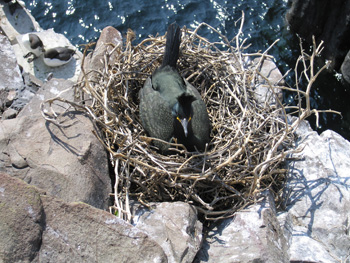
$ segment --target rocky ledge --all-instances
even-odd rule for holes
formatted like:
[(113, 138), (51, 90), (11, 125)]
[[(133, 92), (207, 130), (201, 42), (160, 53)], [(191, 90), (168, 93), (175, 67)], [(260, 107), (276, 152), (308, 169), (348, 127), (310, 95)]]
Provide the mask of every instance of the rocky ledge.
[[(302, 151), (289, 157), (288, 166), (288, 180), (285, 190), (284, 211), (277, 211), (271, 193), (264, 192), (257, 203), (239, 212), (232, 218), (213, 223), (208, 227), (199, 222), (196, 211), (191, 205), (180, 202), (153, 204), (151, 211), (134, 204), (134, 224), (129, 224), (106, 211), (112, 190), (107, 154), (91, 131), (96, 129), (82, 112), (74, 111), (62, 105), (56, 110), (61, 112), (59, 119), (61, 126), (46, 122), (41, 113), (41, 103), (63, 92), (67, 99), (73, 100), (72, 87), (79, 74), (79, 53), (72, 63), (51, 70), (37, 62), (23, 67), (23, 52), (16, 48), (18, 36), (33, 31), (41, 30), (23, 6), (10, 13), (5, 2), (0, 2), (1, 26), (4, 35), (0, 35), (1, 49), (0, 87), (2, 120), (0, 126), (0, 262), (349, 262), (350, 240), (349, 214), (350, 198), (349, 182), (350, 156), (350, 143), (334, 132), (329, 130), (319, 135), (310, 128), (306, 121), (298, 130), (296, 144)], [(121, 34), (112, 27), (107, 27), (102, 33), (95, 49), (87, 59), (89, 67), (97, 69), (101, 66), (100, 57), (104, 52), (102, 43), (112, 42), (117, 45), (121, 43)], [(279, 82), (282, 76), (272, 61), (265, 61), (260, 72), (273, 83)], [(11, 28), (13, 17), (28, 19), (37, 27), (21, 28)], [(74, 73), (65, 74), (67, 68), (74, 69)], [(257, 91), (263, 100), (263, 92)], [(52, 38), (57, 36), (51, 29)], [(54, 76), (49, 79), (46, 74)]]

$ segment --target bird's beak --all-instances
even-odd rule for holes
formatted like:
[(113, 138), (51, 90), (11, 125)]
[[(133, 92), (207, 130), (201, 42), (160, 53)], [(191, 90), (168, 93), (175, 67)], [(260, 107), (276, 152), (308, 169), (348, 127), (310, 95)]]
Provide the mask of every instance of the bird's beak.
[(184, 130), (185, 137), (187, 137), (188, 133), (188, 120), (185, 118), (184, 118), (180, 120), (180, 122)]

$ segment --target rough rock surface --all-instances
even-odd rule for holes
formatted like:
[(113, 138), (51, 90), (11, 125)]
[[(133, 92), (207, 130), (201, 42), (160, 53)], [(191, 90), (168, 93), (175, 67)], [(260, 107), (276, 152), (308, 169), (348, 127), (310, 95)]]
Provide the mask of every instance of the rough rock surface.
[(4, 174), (0, 174), (0, 249), (0, 262), (122, 262), (135, 263), (144, 262), (163, 263), (167, 262), (167, 258), (160, 246), (142, 231), (109, 213), (82, 203), (67, 203), (44, 194), (34, 187), (27, 184), (20, 180)]
[(39, 262), (133, 262), (137, 263), (142, 262), (157, 262), (155, 263), (168, 262), (162, 249), (159, 245), (143, 232), (113, 215), (107, 212), (99, 210), (82, 203), (74, 203), (68, 204), (48, 196), (42, 196), (42, 200), (46, 218), (45, 230), (43, 234), (41, 247), (39, 257)]
[(276, 97), (282, 103), (282, 91), (279, 86), (283, 86), (285, 84), (283, 76), (272, 59), (265, 58), (260, 62), (261, 58), (257, 58), (253, 60), (253, 65), (257, 65), (257, 69), (260, 74), (258, 77), (258, 83), (255, 87), (255, 97), (259, 103), (259, 104), (264, 105), (267, 103), (272, 105), (278, 104)]
[(0, 86), (0, 90), (13, 90), (17, 91), (21, 90), (23, 86), (23, 82), (22, 78), (13, 49), (7, 37), (0, 34), (0, 47), (1, 45), (0, 58), (1, 62), (0, 69), (1, 67), (0, 74), (1, 81)]
[[(97, 77), (99, 72), (104, 72), (104, 65), (106, 61), (109, 65), (113, 65), (115, 61), (115, 56), (112, 51), (118, 46), (123, 44), (122, 37), (120, 32), (114, 28), (109, 26), (102, 30), (101, 34), (97, 42), (93, 52), (90, 53), (86, 56), (84, 64), (85, 72), (86, 76), (91, 83), (94, 83), (94, 81), (98, 81)], [(80, 74), (79, 80), (83, 78), (83, 74)], [(105, 56), (106, 52), (111, 56)]]
[(349, 213), (350, 199), (349, 171), (350, 167), (350, 143), (335, 132), (328, 130), (319, 135), (311, 129), (307, 122), (303, 122), (303, 125), (296, 131), (299, 138), (296, 146), (303, 150), (299, 153), (295, 153), (289, 163), (289, 170), (287, 186), (285, 190), (286, 210), (276, 213), (272, 199), (267, 197), (256, 204), (236, 213), (235, 217), (215, 224), (210, 228), (195, 262), (311, 262), (349, 262), (350, 256)]
[(307, 122), (298, 131), (299, 139), (297, 144), (303, 147), (301, 154), (296, 154), (292, 157), (302, 157), (302, 159), (294, 161), (289, 164), (289, 179), (286, 191), (286, 199), (287, 213), (292, 217), (290, 260), (294, 262), (348, 262), (350, 255), (350, 247), (349, 224), (350, 214), (349, 210), (350, 204), (350, 186), (349, 182), (350, 160), (350, 143), (335, 132), (328, 130), (319, 135), (309, 127)]
[(350, 84), (350, 49), (346, 56), (343, 63), (342, 62), (341, 68), (341, 72), (346, 83)]
[[(21, 97), (21, 93), (23, 92), (24, 85), (22, 77), (14, 52), (13, 48), (10, 43), (7, 37), (0, 35), (0, 44), (1, 48), (0, 53), (0, 62), (1, 60), (0, 69), (0, 94), (1, 92), (0, 99), (0, 112), (2, 112), (6, 109), (9, 108), (16, 97)], [(28, 97), (27, 103), (28, 102), (33, 95)]]
[(236, 213), (234, 218), (227, 219), (213, 225), (210, 229), (195, 262), (220, 262), (225, 263), (242, 262), (288, 262), (289, 258), (288, 251), (288, 245), (287, 240), (276, 216), (275, 204), (273, 199), (269, 192), (264, 192), (261, 200), (256, 204)]
[(42, 238), (44, 214), (40, 194), (35, 187), (29, 185), (20, 180), (11, 177), (0, 172), (0, 262), (30, 262), (35, 259), (39, 250)]
[(0, 121), (0, 170), (21, 179), (46, 191), (52, 195), (60, 198), (68, 202), (77, 201), (85, 202), (99, 208), (106, 209), (108, 206), (109, 194), (112, 190), (109, 176), (107, 155), (103, 147), (92, 133), (93, 127), (88, 117), (81, 113), (73, 110), (64, 112), (65, 108), (59, 110), (62, 114), (58, 119), (62, 126), (47, 122), (42, 116), (40, 110), (40, 104), (43, 100), (57, 96), (59, 92), (68, 88), (71, 91), (64, 95), (72, 100), (72, 82), (64, 80), (53, 79), (47, 82), (15, 119)]
[(168, 258), (168, 262), (179, 263), (192, 263), (194, 258), (200, 247), (202, 239), (202, 224), (198, 221), (196, 209), (191, 205), (181, 202), (169, 203), (165, 202), (163, 203), (157, 203), (153, 205), (151, 210), (139, 209), (136, 213), (134, 221), (134, 225), (145, 232), (162, 247)]

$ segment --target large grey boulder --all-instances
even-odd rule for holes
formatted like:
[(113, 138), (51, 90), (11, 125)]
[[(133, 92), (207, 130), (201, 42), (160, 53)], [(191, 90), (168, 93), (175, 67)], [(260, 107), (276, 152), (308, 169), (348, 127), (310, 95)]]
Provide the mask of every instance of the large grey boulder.
[(82, 72), (79, 78), (80, 80), (84, 77), (90, 81), (90, 85), (94, 85), (95, 81), (97, 84), (101, 76), (100, 74), (104, 72), (108, 65), (113, 66), (116, 59), (117, 52), (112, 52), (119, 46), (123, 44), (122, 37), (121, 33), (116, 29), (110, 26), (103, 29), (94, 49), (92, 53), (91, 51), (85, 58), (84, 65), (85, 73), (85, 77)]
[(141, 262), (164, 263), (168, 262), (162, 248), (151, 238), (142, 231), (109, 213), (82, 203), (67, 203), (48, 195), (18, 179), (5, 174), (0, 174), (0, 262), (118, 262), (137, 263)]
[(143, 262), (162, 263), (168, 262), (167, 258), (162, 249), (158, 244), (142, 231), (111, 214), (82, 203), (74, 203), (68, 204), (48, 196), (41, 196), (46, 218), (45, 231), (43, 232), (42, 243), (39, 254), (39, 262), (115, 262), (136, 263)]
[(292, 219), (291, 231), (291, 245), (290, 249), (291, 261), (296, 262), (347, 262), (349, 258), (350, 245), (349, 226), (350, 213), (349, 209), (350, 205), (349, 175), (350, 167), (350, 143), (335, 132), (328, 130), (319, 135), (309, 127), (307, 122), (296, 132), (300, 136), (297, 142), (298, 146), (301, 146), (302, 151), (290, 157), (299, 159), (289, 163), (289, 178), (286, 190), (286, 200), (287, 212)]
[(111, 184), (109, 175), (107, 154), (104, 148), (92, 132), (94, 128), (88, 117), (81, 112), (67, 109), (67, 105), (62, 104), (54, 107), (60, 114), (57, 120), (60, 122), (60, 126), (45, 120), (42, 116), (40, 110), (40, 103), (46, 99), (54, 97), (67, 88), (69, 92), (61, 94), (65, 98), (73, 100), (72, 82), (64, 80), (52, 79), (43, 86), (30, 102), (15, 119), (0, 121), (0, 170), (21, 179), (46, 191), (50, 194), (67, 202), (79, 201), (87, 203), (98, 208), (104, 209), (108, 208), (109, 193), (111, 193)]
[(227, 219), (212, 225), (209, 231), (202, 247), (197, 257), (196, 263), (203, 262), (207, 262), (211, 263), (217, 262), (226, 263), (240, 262), (244, 263), (263, 262), (289, 262), (288, 248), (288, 244), (286, 236), (277, 219), (274, 201), (273, 198), (269, 192), (264, 192), (261, 200), (255, 204), (241, 211), (237, 212), (233, 218)]
[(43, 221), (45, 217), (39, 191), (34, 187), (26, 184), (22, 181), (2, 173), (0, 173), (0, 262), (32, 262), (37, 256), (42, 240), (42, 233), (44, 229)]
[(176, 202), (172, 203), (166, 202), (153, 204), (151, 210), (139, 208), (136, 212), (134, 220), (134, 225), (139, 229), (145, 232), (162, 247), (168, 258), (168, 262), (179, 263), (192, 263), (201, 245), (202, 239), (202, 224), (198, 221), (196, 209), (191, 205), (181, 202)]
[[(309, 127), (308, 122), (304, 121), (296, 131), (297, 140), (296, 145), (301, 151), (290, 156), (291, 160), (288, 164), (288, 179), (284, 197), (286, 207), (285, 211), (276, 212), (272, 201), (263, 201), (236, 213), (234, 218), (225, 220), (211, 228), (198, 255), (196, 262), (313, 262), (348, 262), (350, 247), (349, 225), (350, 189), (349, 184), (350, 158), (350, 143), (335, 132), (328, 130), (319, 135)], [(273, 200), (268, 198), (264, 200)]]

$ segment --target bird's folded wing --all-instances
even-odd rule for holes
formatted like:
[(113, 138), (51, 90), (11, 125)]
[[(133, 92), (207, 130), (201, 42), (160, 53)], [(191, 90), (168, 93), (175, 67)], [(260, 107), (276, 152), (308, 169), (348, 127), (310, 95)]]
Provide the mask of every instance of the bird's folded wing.
[(160, 96), (159, 92), (155, 91), (152, 87), (151, 79), (149, 77), (145, 83), (144, 87), (140, 91), (140, 117), (144, 128), (149, 135), (149, 136), (158, 138), (169, 142), (173, 135), (174, 130), (173, 125), (173, 119), (172, 115), (171, 110), (167, 102)]
[(192, 86), (189, 82), (185, 80), (186, 87), (187, 93), (191, 94), (192, 95), (196, 98), (196, 100), (192, 102), (192, 106), (193, 114), (191, 122), (193, 133), (193, 134), (196, 138), (196, 142), (197, 141), (203, 145), (209, 141), (211, 126), (206, 106), (200, 94), (195, 87)]
[(198, 100), (202, 100), (202, 98), (200, 94), (197, 89), (193, 86), (185, 79), (184, 80), (186, 87), (186, 92), (191, 95), (195, 97)]

